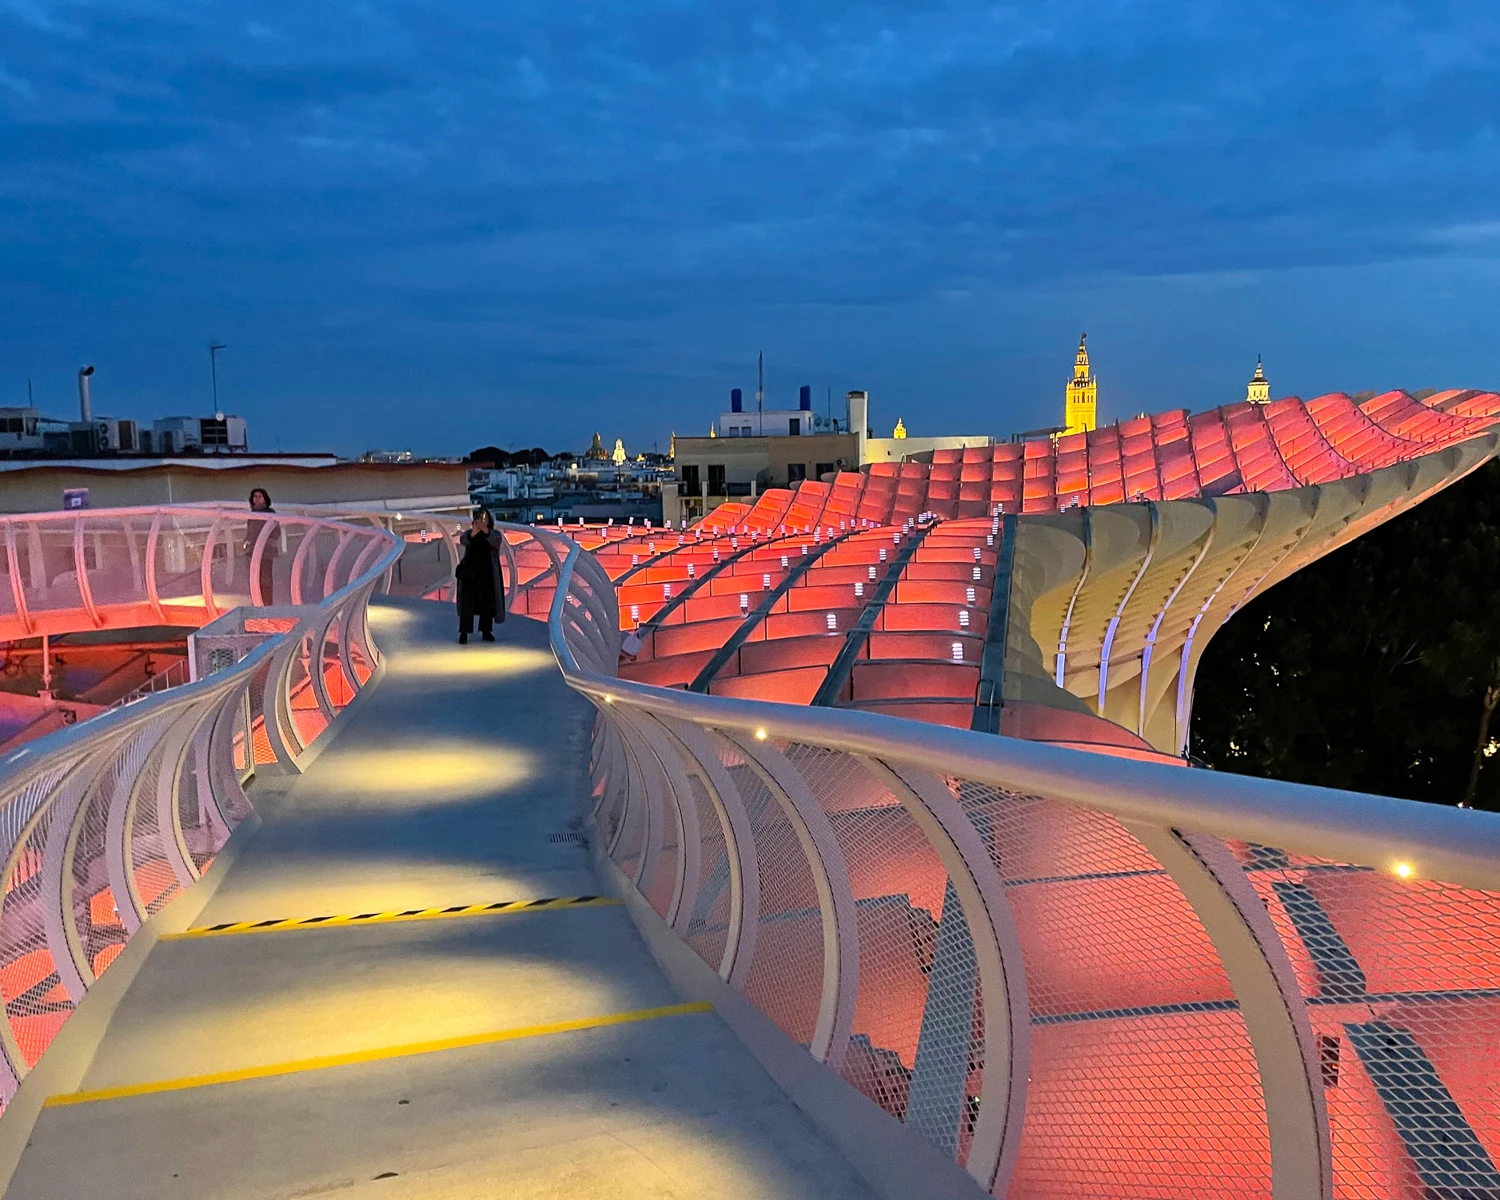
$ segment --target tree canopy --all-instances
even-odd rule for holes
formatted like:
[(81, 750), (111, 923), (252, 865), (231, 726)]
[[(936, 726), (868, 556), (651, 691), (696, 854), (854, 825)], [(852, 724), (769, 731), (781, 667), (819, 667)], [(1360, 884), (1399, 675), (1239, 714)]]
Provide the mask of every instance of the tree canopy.
[(1231, 619), (1206, 651), (1195, 688), (1192, 753), (1211, 766), (1230, 771), (1500, 811), (1500, 531), (1500, 462), (1491, 462), (1464, 480), (1272, 588)]
[(538, 466), (549, 462), (554, 456), (539, 446), (512, 452), (490, 445), (471, 451), (465, 460), (470, 463), (487, 463), (497, 467), (520, 466)]

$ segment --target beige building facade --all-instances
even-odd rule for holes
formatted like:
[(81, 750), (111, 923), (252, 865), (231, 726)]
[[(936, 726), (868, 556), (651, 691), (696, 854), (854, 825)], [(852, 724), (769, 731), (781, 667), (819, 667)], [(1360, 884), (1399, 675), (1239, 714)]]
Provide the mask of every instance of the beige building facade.
[(677, 483), (663, 486), (663, 518), (674, 523), (696, 520), (728, 500), (751, 500), (769, 487), (795, 487), (799, 482), (841, 470), (855, 469), (859, 462), (859, 439), (851, 433), (769, 437), (675, 437), (674, 448)]

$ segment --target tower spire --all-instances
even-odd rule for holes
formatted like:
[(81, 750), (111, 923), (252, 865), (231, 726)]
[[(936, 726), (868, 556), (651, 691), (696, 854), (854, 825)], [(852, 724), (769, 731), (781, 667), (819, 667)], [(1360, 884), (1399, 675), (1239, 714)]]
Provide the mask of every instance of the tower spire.
[(1246, 399), (1247, 403), (1256, 404), (1267, 404), (1270, 399), (1270, 385), (1264, 373), (1261, 355), (1258, 354), (1255, 372), (1248, 384)]

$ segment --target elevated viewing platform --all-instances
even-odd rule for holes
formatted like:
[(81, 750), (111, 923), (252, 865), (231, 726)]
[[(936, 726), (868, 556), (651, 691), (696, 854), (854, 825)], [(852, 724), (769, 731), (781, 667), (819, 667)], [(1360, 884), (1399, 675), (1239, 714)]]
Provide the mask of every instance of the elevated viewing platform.
[(495, 645), (453, 643), (458, 528), (441, 512), (292, 508), (257, 526), (226, 506), (16, 516), (5, 520), (10, 637), (173, 622), (193, 630), (192, 679), (33, 741), (0, 759), (5, 882), (0, 901), (0, 1173), (12, 1196), (634, 1196), (1462, 1200), (1500, 1195), (1500, 816), (1193, 768), (1187, 739), (1196, 671), (1211, 635), (1255, 594), (1472, 472), (1500, 449), (1500, 396), (1445, 392), (1244, 405), (849, 472), (720, 507), (692, 529), (499, 526), (498, 551), (510, 612)]

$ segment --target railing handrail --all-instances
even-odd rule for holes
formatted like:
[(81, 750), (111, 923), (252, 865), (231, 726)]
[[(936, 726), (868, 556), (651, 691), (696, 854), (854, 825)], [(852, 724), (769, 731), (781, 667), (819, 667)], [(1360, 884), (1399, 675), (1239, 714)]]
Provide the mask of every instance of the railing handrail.
[[(190, 672), (190, 661), (185, 658), (174, 658), (172, 662), (164, 669), (151, 675), (139, 685), (107, 706), (112, 709), (122, 707), (135, 702), (147, 695), (153, 694), (163, 689), (157, 685), (175, 674)], [(167, 682), (166, 687), (174, 686)]]
[[(591, 673), (582, 669), (567, 642), (562, 623), (563, 604), (583, 548), (568, 538), (571, 548), (563, 562), (549, 622), (552, 647), (570, 686), (605, 703), (623, 703), (688, 722), (904, 761), (995, 787), (1062, 800), (1114, 816), (1227, 839), (1266, 843), (1308, 855), (1390, 870), (1402, 863), (1411, 875), (1484, 890), (1500, 890), (1500, 815), (1356, 792), (1110, 756), (1003, 736), (921, 723), (862, 710), (804, 706), (684, 692)], [(532, 533), (559, 536), (536, 528)]]

